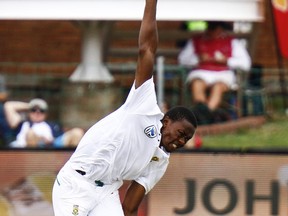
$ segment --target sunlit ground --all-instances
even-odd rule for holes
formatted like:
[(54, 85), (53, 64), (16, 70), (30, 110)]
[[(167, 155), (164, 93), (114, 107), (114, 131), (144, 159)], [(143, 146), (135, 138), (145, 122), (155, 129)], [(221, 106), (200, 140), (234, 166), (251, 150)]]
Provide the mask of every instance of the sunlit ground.
[(203, 141), (203, 148), (226, 148), (239, 149), (243, 150), (251, 148), (262, 149), (268, 149), (279, 148), (283, 149), (288, 148), (288, 117), (283, 115), (275, 116), (271, 118), (267, 118), (267, 122), (262, 125), (261, 127), (252, 129), (250, 128), (248, 129), (242, 128), (235, 133), (230, 133), (218, 135), (211, 135), (202, 137)]

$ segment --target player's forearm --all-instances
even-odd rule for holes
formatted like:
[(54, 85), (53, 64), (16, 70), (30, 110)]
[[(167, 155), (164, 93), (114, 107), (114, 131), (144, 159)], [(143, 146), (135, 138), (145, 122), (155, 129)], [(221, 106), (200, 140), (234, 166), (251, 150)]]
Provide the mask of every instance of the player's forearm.
[(137, 216), (138, 209), (145, 195), (145, 191), (144, 187), (135, 181), (132, 181), (132, 182), (127, 191), (125, 195), (124, 202), (123, 200), (122, 206), (124, 213), (125, 216)]
[(127, 216), (137, 216), (138, 211), (133, 212), (129, 212), (124, 210), (124, 215)]
[(137, 66), (135, 77), (136, 82), (135, 83), (135, 87), (137, 88), (143, 84), (144, 82), (152, 77), (154, 69), (154, 64), (157, 47), (158, 41), (158, 36), (156, 18), (156, 12), (157, 0), (146, 0), (146, 4), (143, 17), (141, 24), (138, 41), (139, 45), (138, 61)]
[(122, 204), (123, 211), (125, 216), (137, 216), (139, 206), (141, 202), (137, 203), (135, 203), (135, 200), (131, 200), (129, 197), (128, 200), (125, 196), (124, 202)]
[(158, 32), (157, 27), (156, 16), (157, 0), (146, 0), (146, 4), (145, 6), (143, 18), (141, 24), (139, 38), (139, 45), (140, 51), (144, 49), (150, 49), (154, 53), (156, 52), (158, 41)]
[(123, 211), (125, 216), (137, 216), (138, 210), (138, 209), (143, 198), (141, 195), (141, 197), (137, 197), (137, 193), (131, 192), (131, 189), (130, 192), (127, 192), (123, 202), (122, 205)]

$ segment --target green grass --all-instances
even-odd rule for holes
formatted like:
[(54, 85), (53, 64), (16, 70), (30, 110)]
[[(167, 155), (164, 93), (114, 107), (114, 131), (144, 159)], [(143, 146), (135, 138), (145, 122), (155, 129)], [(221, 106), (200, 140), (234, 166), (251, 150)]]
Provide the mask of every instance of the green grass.
[(279, 148), (283, 149), (288, 148), (288, 116), (276, 116), (278, 117), (269, 118), (265, 124), (258, 128), (250, 129), (241, 129), (235, 133), (226, 134), (218, 135), (211, 135), (203, 137), (203, 148), (216, 149), (238, 149), (242, 150), (251, 149), (279, 149)]

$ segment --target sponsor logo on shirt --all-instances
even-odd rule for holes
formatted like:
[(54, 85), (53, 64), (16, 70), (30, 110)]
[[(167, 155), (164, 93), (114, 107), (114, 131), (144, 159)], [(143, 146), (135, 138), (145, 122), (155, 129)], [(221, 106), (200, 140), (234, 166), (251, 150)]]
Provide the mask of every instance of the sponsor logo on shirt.
[(155, 126), (154, 125), (150, 125), (152, 126), (149, 126), (144, 129), (144, 133), (150, 138), (155, 138), (157, 134), (157, 131)]

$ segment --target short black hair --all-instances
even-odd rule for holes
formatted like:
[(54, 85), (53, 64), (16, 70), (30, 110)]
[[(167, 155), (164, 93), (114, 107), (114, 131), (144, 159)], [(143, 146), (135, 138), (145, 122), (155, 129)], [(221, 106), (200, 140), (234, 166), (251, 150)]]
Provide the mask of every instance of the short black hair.
[(197, 125), (197, 121), (196, 117), (193, 112), (189, 109), (183, 106), (175, 106), (166, 112), (164, 117), (167, 116), (173, 121), (180, 121), (184, 119), (188, 120), (194, 127), (196, 130), (198, 123)]

